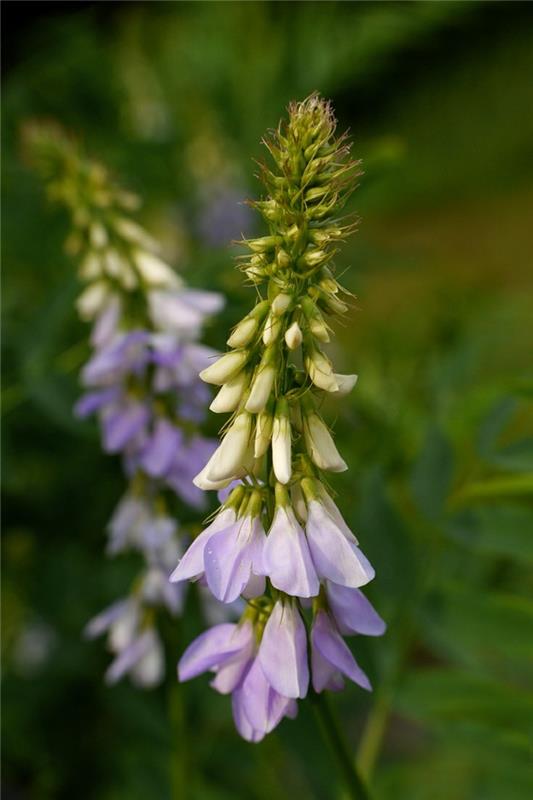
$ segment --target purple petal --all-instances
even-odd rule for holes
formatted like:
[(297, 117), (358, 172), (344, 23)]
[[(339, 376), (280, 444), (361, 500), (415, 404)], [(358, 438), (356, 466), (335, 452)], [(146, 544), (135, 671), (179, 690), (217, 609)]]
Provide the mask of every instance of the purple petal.
[(239, 625), (228, 623), (222, 623), (206, 631), (194, 640), (185, 651), (178, 664), (178, 679), (182, 682), (195, 677), (204, 672), (224, 665), (239, 655), (241, 651), (249, 646), (253, 630), (251, 624)]
[(231, 509), (223, 509), (215, 518), (211, 524), (193, 541), (181, 559), (178, 565), (170, 577), (170, 582), (175, 582), (199, 578), (204, 572), (204, 549), (211, 536), (218, 531), (234, 524), (235, 520), (235, 512)]
[(148, 421), (150, 413), (149, 409), (142, 403), (138, 402), (130, 402), (117, 410), (110, 413), (104, 418), (102, 427), (103, 445), (105, 451), (111, 453), (119, 452), (134, 437), (141, 432)]
[(238, 689), (232, 693), (232, 709), (234, 722), (237, 730), (241, 737), (250, 742), (259, 742), (264, 738), (265, 733), (254, 729), (250, 723), (248, 718), (244, 710), (244, 704), (241, 690)]
[(304, 625), (299, 613), (292, 603), (284, 603), (278, 599), (266, 624), (259, 650), (259, 660), (265, 676), (270, 684), (279, 694), (289, 698), (303, 698), (307, 693), (309, 678), (307, 659), (307, 639)]
[(141, 461), (141, 465), (148, 474), (154, 477), (162, 477), (169, 471), (175, 458), (176, 452), (182, 443), (183, 435), (181, 431), (167, 419), (163, 418), (158, 418), (154, 427), (154, 431), (144, 452)]
[(285, 714), (288, 707), (291, 703), (291, 699), (282, 696), (270, 686), (257, 659), (255, 659), (244, 680), (240, 690), (242, 699), (243, 711), (254, 730), (267, 733), (274, 729), (279, 723)]
[(360, 590), (347, 587), (327, 581), (326, 588), (329, 606), (340, 632), (345, 635), (355, 634), (355, 633), (372, 636), (379, 636), (383, 634), (387, 625), (375, 610), (372, 605)]
[(276, 511), (264, 548), (264, 569), (274, 586), (290, 595), (298, 597), (307, 597), (316, 596), (319, 591), (319, 581), (313, 564), (304, 532), (298, 523), (291, 510), (279, 507)]
[(143, 633), (124, 649), (119, 654), (112, 662), (105, 674), (105, 680), (108, 685), (118, 682), (149, 650), (152, 646), (153, 642), (153, 630), (148, 630)]
[(74, 414), (79, 418), (84, 418), (91, 415), (105, 406), (116, 403), (118, 400), (122, 391), (121, 387), (110, 387), (105, 389), (84, 394), (77, 402), (74, 407)]
[(358, 665), (353, 655), (334, 625), (329, 615), (323, 611), (319, 611), (316, 615), (311, 634), (312, 646), (324, 660), (337, 670), (365, 689), (371, 691), (371, 685), (366, 675)]
[(313, 501), (308, 505), (308, 517), (306, 525), (306, 532), (313, 561), (319, 577), (324, 578), (345, 586), (356, 588), (369, 582), (374, 577), (375, 573), (371, 565), (361, 551), (353, 543), (349, 542), (320, 503)]
[(127, 610), (130, 604), (129, 599), (122, 599), (112, 604), (90, 620), (84, 628), (84, 636), (91, 639), (99, 636), (107, 631), (115, 621), (119, 619)]
[(210, 590), (217, 599), (223, 602), (232, 602), (240, 595), (250, 578), (252, 567), (252, 552), (248, 535), (249, 517), (237, 521), (233, 526), (213, 535), (205, 549), (204, 554), (205, 574)]

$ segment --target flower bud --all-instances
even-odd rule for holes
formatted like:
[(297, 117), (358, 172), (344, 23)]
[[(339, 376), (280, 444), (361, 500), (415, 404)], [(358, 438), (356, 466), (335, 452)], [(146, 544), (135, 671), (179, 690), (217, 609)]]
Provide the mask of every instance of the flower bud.
[(290, 350), (295, 350), (301, 345), (303, 336), (299, 325), (297, 321), (294, 321), (287, 330), (285, 334), (285, 339), (287, 346)]
[(176, 274), (172, 268), (158, 257), (147, 251), (143, 250), (139, 250), (134, 255), (134, 260), (142, 280), (146, 282), (149, 286), (172, 287), (178, 287), (180, 282)]
[(334, 472), (341, 472), (346, 470), (347, 466), (338, 451), (331, 435), (328, 429), (316, 411), (306, 415), (304, 419), (304, 437), (308, 453), (315, 465), (322, 469)]
[(76, 302), (76, 307), (81, 318), (85, 320), (91, 320), (102, 310), (108, 298), (110, 291), (108, 284), (102, 280), (89, 285), (79, 296)]
[(292, 451), (291, 440), (291, 429), (288, 411), (288, 404), (285, 398), (281, 398), (277, 403), (273, 426), (272, 437), (272, 453), (274, 474), (279, 482), (283, 484), (287, 484), (291, 478), (292, 470), (291, 455)]
[(248, 384), (249, 376), (244, 369), (233, 378), (222, 386), (209, 407), (215, 413), (224, 413), (232, 411), (236, 409), (241, 399)]
[(268, 346), (275, 342), (278, 337), (281, 330), (281, 320), (270, 313), (266, 321), (263, 332), (263, 342), (265, 346)]
[(330, 339), (327, 327), (323, 319), (321, 314), (317, 309), (317, 313), (309, 320), (309, 328), (314, 337), (320, 341), (326, 343), (330, 341)]
[(240, 371), (248, 359), (248, 352), (245, 350), (231, 351), (223, 355), (215, 362), (200, 372), (199, 376), (204, 382), (220, 386), (226, 383)]
[(262, 361), (257, 370), (251, 386), (251, 391), (245, 406), (246, 410), (252, 413), (259, 413), (264, 409), (270, 396), (274, 382), (276, 373), (276, 368), (272, 362), (274, 357), (273, 349), (269, 348), (264, 355)]
[(271, 442), (274, 417), (270, 411), (264, 410), (257, 416), (255, 437), (254, 446), (254, 458), (259, 459), (266, 453)]
[(102, 276), (102, 259), (97, 256), (94, 252), (89, 252), (83, 262), (79, 270), (80, 277), (85, 280), (89, 281)]
[(292, 302), (292, 296), (284, 293), (279, 293), (273, 300), (271, 306), (272, 314), (276, 317), (280, 317), (287, 311), (290, 306)]
[(258, 328), (258, 320), (248, 316), (239, 322), (235, 327), (231, 335), (227, 340), (227, 345), (233, 348), (246, 346), (251, 341)]
[(258, 253), (267, 252), (274, 249), (276, 245), (280, 243), (281, 240), (279, 236), (266, 236), (246, 241), (248, 246), (253, 252)]
[(223, 438), (221, 443), (208, 463), (209, 467), (206, 476), (208, 480), (216, 483), (236, 476), (242, 468), (247, 453), (251, 431), (251, 415), (244, 412), (237, 415), (233, 423)]
[(291, 259), (288, 253), (284, 249), (280, 248), (277, 252), (276, 257), (276, 265), (281, 269), (287, 269), (291, 263)]
[(105, 247), (108, 243), (108, 236), (106, 230), (103, 225), (99, 223), (95, 223), (90, 226), (89, 235), (90, 241), (92, 246), (97, 249), (101, 249)]

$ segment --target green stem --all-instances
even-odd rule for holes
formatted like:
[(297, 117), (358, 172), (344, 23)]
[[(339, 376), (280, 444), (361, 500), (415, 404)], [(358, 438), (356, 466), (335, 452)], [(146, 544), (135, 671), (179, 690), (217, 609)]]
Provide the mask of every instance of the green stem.
[(376, 701), (368, 717), (364, 731), (358, 750), (356, 762), (359, 770), (364, 779), (368, 781), (370, 780), (381, 746), (387, 723), (390, 710), (391, 698), (391, 693), (387, 691), (383, 691)]
[(171, 683), (168, 693), (168, 704), (171, 732), (170, 763), (170, 779), (172, 800), (183, 800), (187, 795), (186, 791), (187, 781), (187, 758), (185, 750), (186, 744), (185, 721), (185, 715), (183, 701), (183, 687), (175, 680)]
[(324, 693), (310, 695), (313, 703), (323, 735), (328, 741), (336, 757), (344, 778), (347, 789), (352, 800), (369, 800), (369, 793), (355, 766), (350, 750), (327, 698)]

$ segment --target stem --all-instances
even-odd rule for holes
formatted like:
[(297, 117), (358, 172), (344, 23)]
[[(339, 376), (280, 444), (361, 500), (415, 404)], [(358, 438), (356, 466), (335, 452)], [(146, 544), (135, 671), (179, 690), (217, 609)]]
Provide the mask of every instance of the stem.
[(384, 691), (377, 699), (368, 717), (363, 734), (361, 738), (356, 761), (358, 769), (365, 780), (370, 780), (381, 746), (387, 723), (390, 710), (391, 693)]
[(343, 775), (350, 797), (354, 800), (369, 800), (369, 795), (366, 787), (358, 772), (338, 722), (324, 693), (316, 694), (311, 696), (323, 735), (329, 741), (331, 748), (334, 752)]
[(168, 693), (168, 707), (171, 731), (170, 764), (170, 774), (171, 796), (173, 800), (183, 800), (187, 795), (186, 789), (187, 783), (187, 757), (185, 749), (186, 745), (185, 720), (183, 701), (183, 687), (175, 680), (171, 683)]

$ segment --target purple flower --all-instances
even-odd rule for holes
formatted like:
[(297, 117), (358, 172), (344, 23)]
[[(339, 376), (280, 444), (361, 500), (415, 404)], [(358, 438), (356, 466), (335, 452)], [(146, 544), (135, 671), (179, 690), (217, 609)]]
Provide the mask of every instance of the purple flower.
[(371, 636), (380, 636), (385, 632), (386, 624), (375, 610), (372, 605), (360, 590), (346, 587), (327, 581), (326, 590), (329, 608), (335, 620), (338, 629), (343, 635), (360, 634)]
[(302, 698), (306, 696), (309, 682), (309, 673), (307, 659), (307, 638), (304, 624), (297, 608), (293, 603), (278, 600), (275, 605), (265, 627), (258, 656), (262, 669), (269, 683), (277, 692), (285, 697), (294, 698)]
[(150, 418), (150, 408), (143, 402), (137, 400), (128, 399), (117, 406), (107, 409), (102, 421), (102, 434), (104, 450), (109, 453), (120, 452), (134, 439), (144, 432)]
[(313, 562), (319, 578), (329, 580), (340, 585), (357, 588), (369, 582), (375, 575), (374, 570), (362, 552), (328, 513), (322, 504), (313, 499), (308, 505), (308, 516), (306, 524), (306, 533)]
[(97, 350), (82, 370), (82, 380), (85, 386), (105, 386), (116, 382), (129, 374), (141, 374), (148, 360), (147, 344), (149, 339), (149, 334), (141, 330), (137, 330), (126, 333), (118, 334), (113, 340), (104, 346), (101, 350)]
[(233, 602), (246, 588), (252, 580), (252, 576), (260, 577), (259, 581), (255, 580), (246, 593), (248, 597), (257, 596), (263, 593), (265, 585), (263, 574), (263, 549), (266, 537), (260, 519), (246, 515), (237, 519), (234, 524), (213, 534), (206, 545), (204, 552), (205, 573), (208, 585), (214, 596), (222, 602)]
[(239, 682), (253, 652), (254, 644), (254, 633), (252, 623), (246, 622), (241, 625), (229, 623), (223, 623), (207, 630), (194, 640), (185, 651), (178, 664), (178, 677), (180, 681), (187, 681), (207, 671), (221, 672), (228, 667), (232, 666), (230, 682), (225, 677), (225, 690), (230, 693)]
[(202, 577), (205, 572), (204, 559), (204, 551), (209, 540), (218, 531), (223, 530), (233, 525), (236, 520), (236, 515), (233, 508), (223, 508), (217, 515), (213, 521), (192, 543), (187, 550), (170, 577), (171, 582), (177, 582), (185, 580), (196, 580)]
[(306, 537), (291, 508), (279, 506), (276, 510), (273, 522), (268, 534), (264, 550), (264, 568), (274, 587), (296, 597), (310, 597), (318, 595), (320, 586), (316, 571), (314, 567)]
[(111, 685), (117, 682), (129, 672), (133, 684), (140, 688), (151, 688), (160, 683), (164, 675), (164, 653), (162, 643), (155, 629), (149, 628), (142, 632), (124, 649), (119, 653), (109, 667), (105, 675), (106, 682)]
[(313, 687), (317, 693), (327, 689), (335, 691), (344, 687), (343, 676), (347, 677), (365, 689), (371, 691), (371, 686), (367, 677), (358, 665), (350, 650), (342, 638), (333, 621), (326, 612), (321, 610), (316, 614), (313, 625), (311, 635), (312, 654), (311, 658), (312, 666), (312, 679)]
[(261, 740), (276, 727), (284, 716), (296, 717), (297, 709), (295, 700), (281, 695), (272, 687), (266, 678), (257, 657), (251, 664), (241, 685), (232, 694), (232, 708), (235, 725), (241, 736), (248, 741), (257, 742)]
[(158, 417), (151, 435), (140, 459), (141, 466), (145, 472), (154, 477), (163, 477), (169, 472), (176, 458), (176, 453), (182, 444), (184, 436), (181, 430), (164, 417)]

